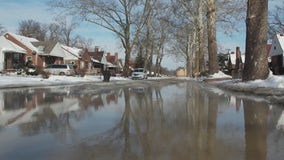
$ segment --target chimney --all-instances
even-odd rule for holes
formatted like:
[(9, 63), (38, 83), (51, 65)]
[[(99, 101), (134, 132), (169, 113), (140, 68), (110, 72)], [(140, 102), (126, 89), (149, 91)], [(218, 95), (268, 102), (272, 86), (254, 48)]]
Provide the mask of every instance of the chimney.
[(236, 63), (235, 67), (236, 69), (240, 69), (240, 64), (242, 63), (241, 58), (241, 56), (240, 47), (236, 47), (236, 61), (235, 65)]
[(115, 52), (115, 61), (119, 60), (118, 59), (118, 54), (119, 53)]
[(237, 59), (241, 57), (240, 47), (236, 47), (236, 59)]
[(95, 46), (94, 52), (97, 53), (99, 52), (99, 47), (97, 46)]

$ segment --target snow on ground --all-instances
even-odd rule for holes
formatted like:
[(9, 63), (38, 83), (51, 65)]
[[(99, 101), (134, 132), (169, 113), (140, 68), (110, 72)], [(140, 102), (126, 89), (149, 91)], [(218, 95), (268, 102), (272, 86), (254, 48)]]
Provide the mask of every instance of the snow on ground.
[[(284, 88), (284, 76), (274, 75), (270, 71), (269, 77), (267, 79), (263, 80), (256, 80), (252, 81), (242, 82), (239, 80), (239, 82), (236, 82), (236, 80), (231, 80), (231, 81), (235, 86), (244, 87), (256, 88), (260, 87), (265, 88)], [(232, 77), (225, 74), (224, 73), (219, 71), (219, 72), (211, 76), (211, 78), (229, 78)], [(224, 80), (226, 81), (227, 84), (228, 82), (228, 80)]]
[[(47, 79), (45, 79), (40, 76), (28, 76), (8, 75), (0, 75), (0, 88), (22, 87), (37, 86), (42, 86), (40, 85), (46, 86), (51, 85), (70, 84), (78, 83), (83, 82), (102, 82), (103, 80), (103, 76), (86, 76), (82, 77), (72, 76), (60, 76), (52, 75)], [(130, 80), (129, 78), (119, 77), (112, 77), (111, 76), (110, 81), (117, 81)]]
[[(45, 79), (40, 76), (28, 76), (8, 75), (0, 74), (0, 88), (18, 87), (25, 86), (51, 85), (64, 84), (72, 84), (82, 82), (102, 82), (103, 80), (103, 76), (94, 76), (88, 75), (83, 77), (73, 76), (60, 76), (52, 75), (47, 79)], [(273, 73), (270, 73), (269, 77), (265, 80), (257, 80), (245, 82), (242, 82), (239, 80), (234, 79), (230, 80), (227, 79), (223, 81), (218, 81), (218, 83), (226, 82), (226, 84), (231, 83), (235, 86), (243, 87), (247, 87), (254, 88), (252, 87), (273, 88), (284, 88), (284, 76), (276, 76), (271, 74)], [(209, 77), (211, 79), (231, 78), (231, 76), (229, 76), (220, 71), (219, 72)], [(131, 80), (130, 78), (120, 77), (111, 77), (109, 82), (116, 81), (127, 81)], [(165, 79), (170, 78), (168, 77), (149, 77), (149, 79)], [(185, 78), (178, 78), (176, 79), (194, 80), (193, 78), (183, 77)], [(205, 78), (200, 78), (197, 80), (202, 80)]]

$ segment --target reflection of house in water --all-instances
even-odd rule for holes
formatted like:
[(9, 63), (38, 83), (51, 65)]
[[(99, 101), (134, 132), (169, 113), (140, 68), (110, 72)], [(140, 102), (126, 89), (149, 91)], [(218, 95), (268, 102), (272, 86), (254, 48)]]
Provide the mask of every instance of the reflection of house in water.
[(28, 90), (30, 89), (0, 92), (0, 101), (2, 102), (2, 106), (0, 106), (0, 126), (25, 124), (24, 127), (40, 127), (40, 124), (43, 123), (48, 124), (46, 121), (61, 119), (65, 116), (71, 112), (78, 110), (82, 111), (92, 107), (96, 110), (109, 104), (113, 102), (113, 103), (117, 104), (120, 90), (116, 91), (110, 91), (100, 94), (92, 94), (81, 96), (74, 94), (70, 93), (70, 88), (61, 88), (58, 91), (57, 88), (51, 88), (47, 89), (40, 89)]
[(22, 122), (19, 126), (21, 130), (24, 135), (33, 135), (38, 133), (41, 131), (45, 131), (56, 132), (61, 129), (65, 129), (67, 127), (70, 127), (69, 117), (70, 117), (69, 113), (74, 112), (80, 110), (79, 103), (77, 99), (69, 98), (63, 98), (63, 101), (56, 103), (45, 104), (43, 105), (37, 106), (37, 112), (32, 115), (29, 119), (28, 121)]
[(112, 92), (106, 95), (106, 100), (107, 104), (111, 104), (109, 103), (114, 102), (114, 104), (117, 104), (118, 102), (118, 94), (116, 92)]
[[(53, 94), (46, 91), (50, 91), (46, 89), (42, 89), (32, 90), (27, 89), (23, 90), (18, 90), (6, 92), (0, 92), (0, 100), (2, 101), (2, 105), (0, 109), (0, 125), (6, 126), (7, 125), (13, 125), (22, 123), (33, 120), (33, 115), (36, 114), (41, 111), (41, 107), (43, 107), (47, 105), (58, 104), (64, 105), (64, 104), (66, 100), (64, 100), (64, 94), (60, 93), (61, 94)], [(71, 106), (69, 103), (67, 106)]]
[(95, 94), (97, 95), (86, 95), (82, 97), (79, 98), (80, 103), (79, 101), (80, 108), (81, 107), (85, 110), (89, 108), (90, 107), (94, 107), (95, 110), (97, 110), (100, 108), (98, 107), (103, 107), (104, 105), (103, 106), (103, 101), (101, 95), (99, 94)]
[(21, 108), (34, 108), (36, 104), (36, 100), (34, 96), (32, 94), (20, 92), (4, 92), (3, 95), (3, 101), (4, 109), (7, 110), (13, 110)]
[(98, 94), (92, 95), (85, 95), (84, 97), (80, 97), (80, 106), (85, 109), (87, 109), (89, 107), (94, 107), (95, 110), (97, 110), (101, 107), (103, 107), (107, 104), (110, 104), (112, 102), (115, 104), (119, 103), (118, 102), (119, 93), (114, 91), (110, 91), (109, 93)]

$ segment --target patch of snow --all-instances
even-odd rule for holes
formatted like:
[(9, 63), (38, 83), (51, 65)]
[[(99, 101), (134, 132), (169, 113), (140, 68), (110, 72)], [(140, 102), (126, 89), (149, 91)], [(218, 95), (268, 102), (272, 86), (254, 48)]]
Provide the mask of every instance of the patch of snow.
[(209, 77), (211, 78), (233, 78), (231, 76), (227, 75), (221, 71), (219, 71), (219, 72), (214, 74)]

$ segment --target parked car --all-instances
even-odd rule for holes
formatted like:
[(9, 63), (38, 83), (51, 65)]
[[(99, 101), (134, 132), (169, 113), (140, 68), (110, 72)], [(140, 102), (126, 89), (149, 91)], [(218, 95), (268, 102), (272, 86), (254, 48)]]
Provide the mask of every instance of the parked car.
[(71, 76), (75, 75), (75, 70), (73, 65), (71, 64), (51, 64), (47, 66), (44, 70), (45, 71), (55, 75), (66, 75)]
[(143, 68), (135, 68), (132, 73), (131, 78), (134, 79), (147, 79), (148, 78), (147, 75), (147, 70)]

